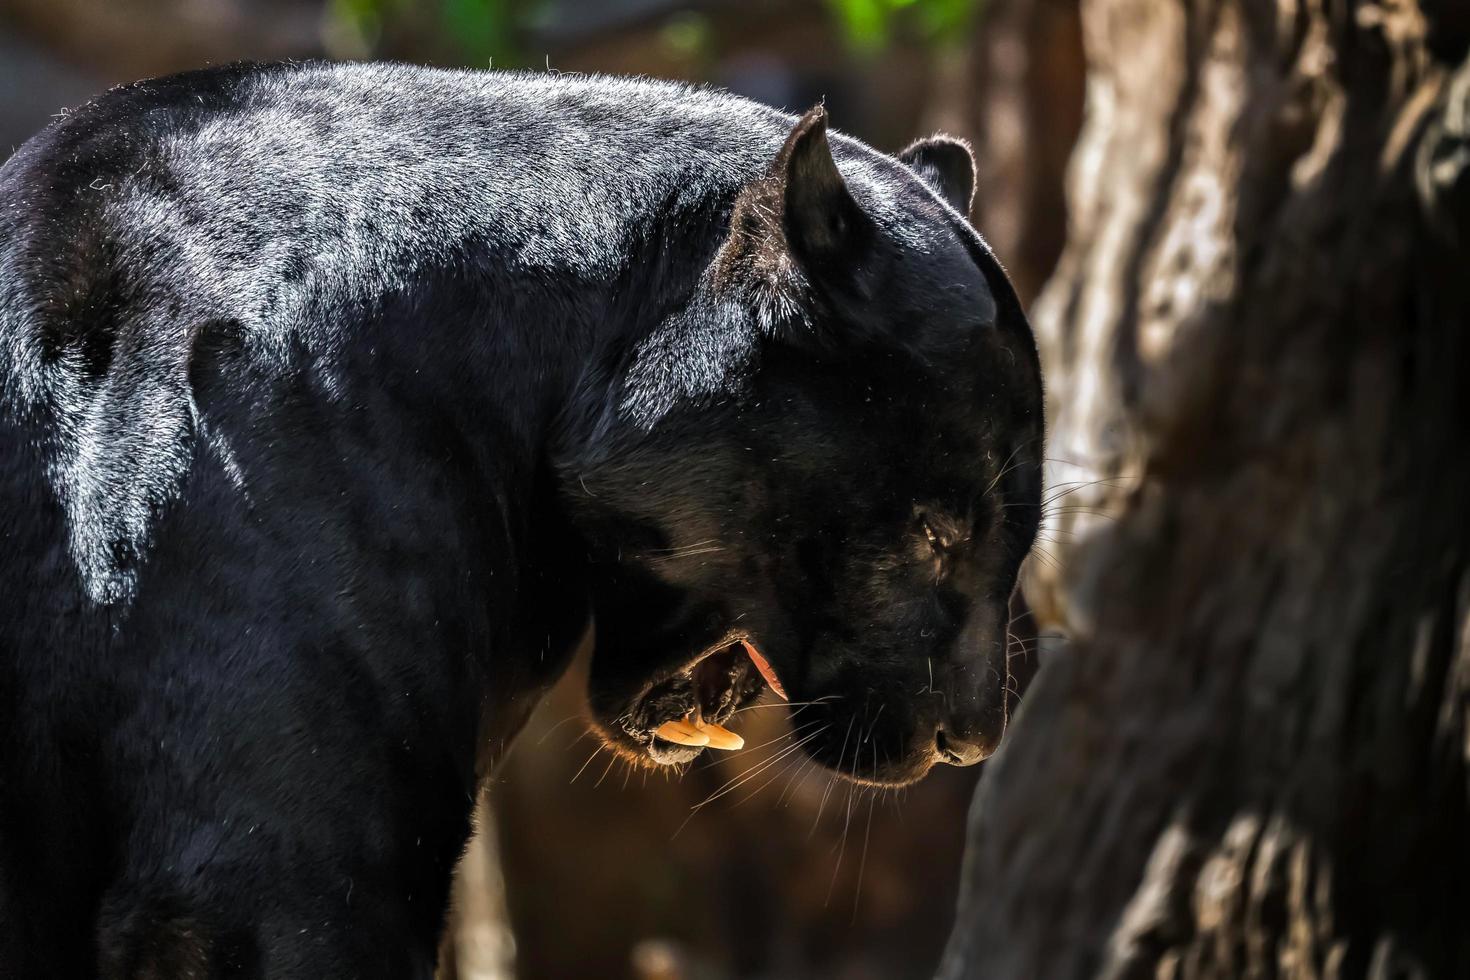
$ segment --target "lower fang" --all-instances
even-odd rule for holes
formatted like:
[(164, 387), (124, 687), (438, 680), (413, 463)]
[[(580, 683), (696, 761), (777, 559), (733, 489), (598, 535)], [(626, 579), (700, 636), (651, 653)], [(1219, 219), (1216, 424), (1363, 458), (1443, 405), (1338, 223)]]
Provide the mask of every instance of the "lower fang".
[(654, 733), (657, 737), (673, 743), (694, 747), (702, 747), (711, 743), (711, 737), (686, 720), (669, 720), (658, 727)]
[(737, 750), (743, 748), (745, 742), (741, 736), (717, 724), (706, 723), (700, 726), (699, 731), (707, 737), (709, 747), (713, 749), (726, 750)]

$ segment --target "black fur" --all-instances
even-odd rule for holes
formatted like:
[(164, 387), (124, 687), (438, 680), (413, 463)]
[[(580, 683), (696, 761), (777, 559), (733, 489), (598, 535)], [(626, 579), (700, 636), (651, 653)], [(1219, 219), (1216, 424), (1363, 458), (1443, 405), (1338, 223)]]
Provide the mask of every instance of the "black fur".
[(945, 136), (934, 136), (915, 141), (898, 155), (898, 159), (910, 168), (961, 214), (968, 215), (972, 206), (975, 188), (975, 164), (967, 143)]
[(753, 641), (806, 710), (811, 754), (857, 779), (903, 783), (939, 759), (972, 762), (992, 750), (1004, 724), (1005, 603), (1038, 521), (1041, 381), (1029, 329), (998, 263), (951, 204), (969, 199), (949, 165), (912, 170), (845, 137), (830, 136), (820, 108), (798, 120), (716, 92), (642, 81), (309, 64), (230, 67), (114, 89), (49, 127), (0, 168), (0, 765), (0, 975), (61, 977), (427, 977), (476, 787), (595, 618), (593, 717), (611, 741), (641, 761), (688, 758), (649, 729), (698, 703), (721, 719), (762, 688), (734, 641)]

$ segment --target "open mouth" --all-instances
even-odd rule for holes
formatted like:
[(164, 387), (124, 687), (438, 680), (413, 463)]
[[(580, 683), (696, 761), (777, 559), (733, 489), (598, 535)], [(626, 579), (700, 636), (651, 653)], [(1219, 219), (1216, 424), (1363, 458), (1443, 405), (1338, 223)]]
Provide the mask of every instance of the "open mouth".
[(735, 750), (744, 747), (744, 738), (724, 726), (736, 712), (757, 700), (768, 687), (784, 700), (786, 692), (770, 663), (748, 640), (738, 639), (711, 649), (677, 672), (653, 684), (635, 700), (618, 724), (627, 738), (645, 750), (649, 760), (658, 764), (680, 764), (696, 758), (704, 749)]

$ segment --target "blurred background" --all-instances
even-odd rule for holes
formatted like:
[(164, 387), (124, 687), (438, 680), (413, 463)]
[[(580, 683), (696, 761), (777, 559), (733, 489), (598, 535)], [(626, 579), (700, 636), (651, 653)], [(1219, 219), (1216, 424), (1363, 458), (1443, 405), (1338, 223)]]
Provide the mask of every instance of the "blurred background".
[[(440, 65), (639, 74), (711, 83), (797, 113), (824, 98), (836, 126), (888, 152), (939, 129), (972, 140), (982, 163), (975, 215), (1028, 301), (1051, 270), (1066, 238), (1061, 176), (1081, 122), (1083, 62), (1076, 0), (125, 0), (0, 0), (0, 160), (58, 113), (113, 85), (217, 62), (296, 58), (393, 59)], [(786, 709), (757, 708), (742, 727), (749, 749), (698, 764), (682, 780), (628, 773), (598, 749), (580, 721), (582, 678), (578, 669), (547, 699), (499, 772), (480, 814), (483, 832), (464, 860), (443, 970), (449, 977), (844, 978), (931, 977), (954, 919), (966, 813), (980, 769), (940, 768), (920, 786), (875, 798), (853, 793), (783, 755)]]

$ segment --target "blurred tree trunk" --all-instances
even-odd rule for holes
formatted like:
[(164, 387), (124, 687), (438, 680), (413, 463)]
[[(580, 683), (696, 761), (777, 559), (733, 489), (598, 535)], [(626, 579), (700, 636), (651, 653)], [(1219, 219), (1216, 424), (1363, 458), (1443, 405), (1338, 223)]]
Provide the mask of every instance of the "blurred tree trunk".
[(1034, 310), (1053, 400), (1049, 464), (1057, 491), (1046, 549), (1055, 560), (1034, 565), (1027, 592), (1039, 615), (1072, 638), (1046, 661), (972, 807), (964, 890), (943, 978), (1470, 977), (1470, 733), (1470, 140), (1470, 5), (1461, 0), (1083, 0), (1088, 116), (1071, 168), (1069, 244)]
[[(1067, 214), (1061, 190), (1064, 171), (1080, 129), (1084, 94), (1084, 67), (1078, 0), (986, 0), (970, 48), (969, 83), (947, 85), (950, 91), (971, 92), (968, 125), (940, 117), (941, 127), (974, 138), (979, 169), (974, 214), (978, 226), (1001, 257), (1022, 301), (1029, 303), (1054, 268), (1067, 236)], [(940, 85), (931, 92), (931, 106), (944, 104)]]
[(494, 814), (486, 794), (482, 792), (475, 814), (475, 832), (461, 858), (454, 881), (447, 924), (441, 947), (437, 980), (511, 980), (515, 975), (515, 941), (507, 921), (505, 886)]

